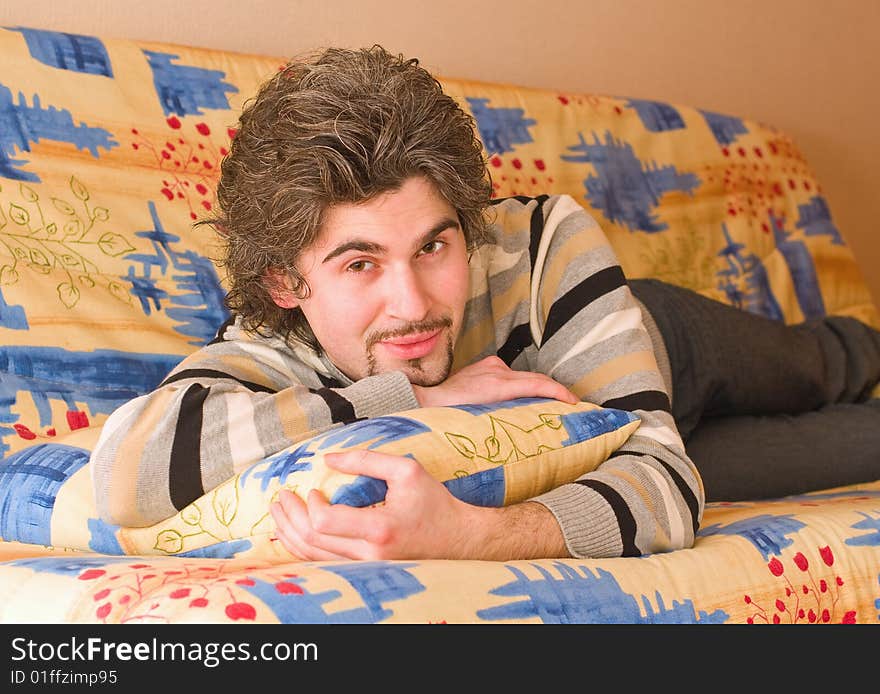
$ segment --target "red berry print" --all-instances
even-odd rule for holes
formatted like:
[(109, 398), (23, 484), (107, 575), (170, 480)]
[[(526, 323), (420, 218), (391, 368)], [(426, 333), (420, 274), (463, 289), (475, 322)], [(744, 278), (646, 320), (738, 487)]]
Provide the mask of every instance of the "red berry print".
[(256, 610), (251, 604), (242, 602), (237, 602), (229, 604), (225, 609), (226, 615), (231, 619), (236, 621), (241, 619), (248, 620), (254, 620), (256, 617)]
[(303, 589), (297, 584), (285, 581), (282, 581), (275, 584), (275, 588), (278, 593), (285, 594), (303, 594)]
[(80, 580), (93, 580), (98, 578), (106, 574), (106, 571), (101, 569), (89, 569), (82, 573), (78, 578)]
[(782, 575), (784, 571), (784, 567), (778, 558), (774, 557), (768, 564), (768, 568), (773, 575), (778, 577)]
[(14, 425), (14, 428), (20, 437), (26, 440), (34, 440), (37, 435), (24, 425), (18, 423)]
[(173, 129), (180, 129), (182, 124), (180, 120), (176, 116), (172, 116), (166, 119), (167, 124)]

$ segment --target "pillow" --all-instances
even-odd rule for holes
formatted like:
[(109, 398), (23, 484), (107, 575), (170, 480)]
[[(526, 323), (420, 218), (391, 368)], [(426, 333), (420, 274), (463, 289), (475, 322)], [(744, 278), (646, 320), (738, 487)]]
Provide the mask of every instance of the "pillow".
[[(355, 422), (325, 431), (256, 463), (188, 505), (175, 516), (145, 528), (128, 528), (109, 525), (97, 520), (87, 450), (70, 445), (44, 444), (18, 453), (4, 461), (9, 470), (64, 468), (66, 476), (53, 491), (54, 506), (47, 506), (45, 493), (27, 503), (6, 506), (2, 539), (33, 543), (38, 537), (16, 531), (41, 527), (39, 543), (113, 554), (181, 554), (217, 557), (237, 556), (290, 558), (273, 538), (275, 525), (267, 509), (283, 486), (304, 498), (311, 489), (321, 490), (331, 502), (363, 507), (384, 502), (386, 486), (383, 480), (337, 472), (323, 463), (326, 453), (360, 448), (414, 458), (461, 500), (481, 506), (503, 506), (523, 501), (570, 481), (597, 467), (632, 434), (641, 422), (632, 413), (587, 403), (569, 404), (547, 398), (523, 398), (490, 404), (421, 408)], [(6, 491), (15, 494), (13, 483)]]

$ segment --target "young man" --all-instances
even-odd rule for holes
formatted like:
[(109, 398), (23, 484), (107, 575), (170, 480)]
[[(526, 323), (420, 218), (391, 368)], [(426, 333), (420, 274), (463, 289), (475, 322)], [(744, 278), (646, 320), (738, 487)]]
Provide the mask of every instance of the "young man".
[[(315, 491), (304, 501), (286, 492), (272, 508), (279, 538), (291, 553), (303, 559), (457, 558), (494, 559), (628, 556), (690, 547), (698, 528), (706, 496), (698, 473), (684, 448), (675, 416), (690, 431), (704, 414), (758, 414), (818, 408), (845, 396), (822, 365), (824, 325), (800, 332), (762, 321), (769, 369), (788, 363), (788, 346), (808, 351), (778, 374), (773, 389), (717, 387), (727, 362), (694, 369), (690, 362), (708, 338), (699, 324), (682, 331), (670, 316), (683, 312), (699, 320), (764, 320), (657, 282), (630, 283), (643, 301), (636, 300), (604, 235), (591, 217), (568, 195), (490, 201), (491, 186), (472, 120), (419, 64), (374, 47), (363, 51), (329, 50), (314, 59), (293, 62), (265, 84), (244, 110), (218, 186), (221, 217), (212, 221), (226, 241), (232, 320), (222, 327), (215, 341), (184, 360), (154, 392), (129, 402), (110, 415), (93, 456), (98, 507), (104, 519), (127, 525), (145, 525), (169, 516), (242, 468), (331, 426), (417, 407), (489, 402), (531, 396), (588, 401), (637, 413), (642, 426), (596, 471), (522, 504), (494, 510), (461, 503), (411, 459), (362, 451), (328, 456), (327, 462), (342, 471), (384, 479), (388, 488), (385, 505), (369, 509), (332, 505)], [(832, 360), (862, 398), (880, 376), (880, 337), (856, 321), (841, 319), (846, 339), (863, 358)], [(693, 327), (701, 338), (680, 345)], [(672, 405), (670, 378), (680, 378)], [(865, 367), (854, 375), (849, 360)]]

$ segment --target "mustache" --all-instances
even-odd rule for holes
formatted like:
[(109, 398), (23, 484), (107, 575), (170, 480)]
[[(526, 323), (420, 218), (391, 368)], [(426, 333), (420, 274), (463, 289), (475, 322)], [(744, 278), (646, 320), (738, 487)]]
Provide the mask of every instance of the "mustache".
[(447, 316), (421, 321), (411, 322), (393, 329), (387, 330), (380, 330), (369, 334), (366, 339), (366, 346), (368, 350), (377, 343), (385, 340), (407, 336), (408, 335), (435, 331), (440, 329), (452, 327), (452, 318)]

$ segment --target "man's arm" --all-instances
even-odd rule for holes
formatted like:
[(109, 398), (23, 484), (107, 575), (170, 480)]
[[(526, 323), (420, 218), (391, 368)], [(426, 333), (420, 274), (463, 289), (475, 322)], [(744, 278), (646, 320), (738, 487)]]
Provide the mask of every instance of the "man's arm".
[(184, 360), (155, 391), (127, 402), (109, 416), (91, 458), (99, 515), (108, 522), (133, 527), (149, 525), (169, 517), (206, 492), (253, 463), (328, 428), (361, 419), (419, 407), (411, 386), (402, 371), (371, 376), (345, 388), (326, 388), (315, 371), (264, 341), (241, 338), (211, 343)]
[(699, 475), (685, 449), (670, 412), (669, 394), (657, 367), (651, 341), (613, 250), (598, 225), (573, 199), (563, 196), (536, 204), (532, 212), (546, 220), (538, 258), (544, 260), (533, 269), (533, 308), (530, 328), (539, 346), (532, 367), (566, 386), (585, 401), (633, 412), (641, 418), (641, 427), (601, 466), (576, 481), (533, 499), (549, 508), (560, 524), (569, 553), (577, 557), (629, 556), (691, 547), (703, 513), (704, 493)]

